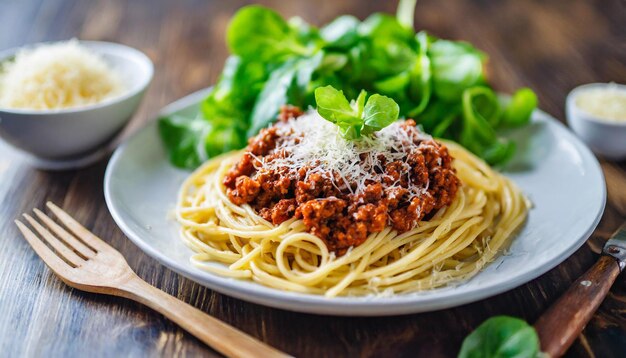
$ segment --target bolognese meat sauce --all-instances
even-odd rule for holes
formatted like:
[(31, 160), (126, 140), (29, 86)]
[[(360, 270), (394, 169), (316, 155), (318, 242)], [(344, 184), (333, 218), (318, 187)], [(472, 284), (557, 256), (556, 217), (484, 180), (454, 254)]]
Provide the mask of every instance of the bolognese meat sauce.
[[(342, 254), (350, 247), (363, 243), (369, 234), (382, 231), (387, 225), (401, 233), (413, 229), (419, 221), (452, 202), (460, 184), (452, 165), (452, 159), (446, 147), (420, 132), (413, 120), (398, 121), (386, 132), (374, 134), (375, 138), (369, 141), (352, 143), (336, 137), (336, 127), (315, 114), (306, 114), (296, 107), (285, 106), (281, 109), (280, 120), (251, 139), (242, 157), (226, 175), (223, 181), (230, 199), (235, 205), (249, 204), (265, 219), (276, 225), (294, 217), (302, 220), (308, 231), (324, 240), (330, 250)], [(333, 154), (341, 157), (342, 165), (334, 165)], [(334, 148), (338, 142), (343, 148)], [(329, 142), (329, 136), (336, 142)]]

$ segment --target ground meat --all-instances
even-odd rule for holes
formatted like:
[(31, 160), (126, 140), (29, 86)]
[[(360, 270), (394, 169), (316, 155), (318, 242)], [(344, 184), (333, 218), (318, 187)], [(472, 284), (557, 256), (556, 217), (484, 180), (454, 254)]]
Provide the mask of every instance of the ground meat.
[(289, 105), (284, 105), (286, 106), (281, 106), (278, 118), (282, 121), (286, 121), (292, 118), (296, 118), (302, 115), (303, 111), (298, 107), (293, 106)]
[(270, 150), (274, 149), (276, 146), (276, 141), (279, 137), (276, 126), (270, 128), (262, 129), (260, 133), (256, 136), (249, 139), (249, 143), (247, 148), (247, 152), (254, 154), (256, 156), (264, 156), (268, 154)]
[(346, 201), (335, 197), (329, 197), (329, 198), (309, 200), (301, 204), (297, 212), (298, 217), (302, 218), (305, 225), (310, 231), (312, 233), (323, 238), (328, 237), (331, 233), (331, 229), (332, 223), (336, 222), (344, 215), (344, 211), (347, 206)]
[[(330, 250), (342, 255), (349, 248), (363, 243), (371, 233), (380, 232), (388, 225), (399, 232), (405, 232), (415, 227), (419, 221), (441, 208), (450, 204), (456, 195), (460, 183), (452, 166), (452, 159), (445, 146), (433, 140), (420, 136), (413, 120), (407, 120), (400, 124), (412, 146), (410, 151), (405, 153), (404, 159), (387, 162), (383, 155), (376, 156), (378, 163), (372, 171), (381, 176), (381, 181), (367, 181), (363, 190), (356, 192), (357, 182), (346, 182), (336, 173), (310, 172), (318, 163), (293, 170), (279, 167), (268, 170), (261, 164), (285, 158), (289, 153), (277, 148), (282, 139), (276, 126), (264, 129), (256, 136), (251, 138), (242, 159), (228, 172), (223, 181), (231, 201), (238, 205), (249, 204), (264, 218), (276, 225), (294, 217), (302, 220), (308, 231), (324, 240)], [(280, 111), (279, 120), (284, 122), (302, 115), (302, 111), (295, 107), (285, 106)]]
[(255, 199), (258, 195), (260, 190), (261, 185), (258, 181), (254, 180), (247, 176), (243, 175), (235, 178), (235, 188), (231, 190), (229, 194), (232, 202), (237, 205), (248, 203)]
[(224, 184), (227, 188), (234, 189), (236, 184), (236, 179), (241, 176), (248, 176), (252, 174), (255, 170), (254, 165), (254, 160), (250, 153), (246, 152), (242, 157), (240, 161), (231, 169), (226, 177), (225, 176)]
[(283, 222), (294, 216), (296, 209), (298, 205), (296, 199), (282, 199), (270, 210), (271, 214), (267, 221), (278, 222)]

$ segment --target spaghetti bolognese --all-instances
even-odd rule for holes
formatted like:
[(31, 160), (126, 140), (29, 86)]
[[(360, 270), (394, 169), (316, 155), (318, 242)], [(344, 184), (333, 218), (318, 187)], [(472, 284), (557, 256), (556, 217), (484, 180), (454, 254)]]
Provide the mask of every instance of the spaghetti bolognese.
[(475, 274), (500, 252), (513, 232), (525, 222), (528, 205), (522, 193), (510, 180), (493, 170), (483, 161), (456, 143), (438, 141), (425, 134), (410, 120), (395, 122), (370, 136), (357, 141), (349, 141), (339, 135), (335, 126), (314, 111), (302, 112), (298, 108), (286, 107), (281, 112), (281, 120), (251, 139), (247, 148), (211, 159), (193, 173), (181, 186), (176, 211), (183, 239), (196, 252), (190, 260), (199, 267), (224, 276), (253, 280), (267, 286), (284, 290), (329, 296), (407, 293), (434, 288), (469, 278)]

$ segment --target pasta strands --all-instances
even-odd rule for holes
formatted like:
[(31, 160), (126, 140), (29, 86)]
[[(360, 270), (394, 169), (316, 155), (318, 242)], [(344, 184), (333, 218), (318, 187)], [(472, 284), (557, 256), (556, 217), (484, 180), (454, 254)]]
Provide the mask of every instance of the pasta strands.
[(398, 294), (426, 290), (465, 280), (473, 276), (502, 251), (510, 237), (525, 221), (529, 205), (522, 193), (509, 179), (493, 170), (484, 162), (456, 143), (444, 141), (455, 160), (453, 164), (462, 183), (454, 201), (427, 220), (420, 221), (413, 230), (400, 234), (388, 227), (381, 232), (371, 234), (365, 242), (340, 257), (329, 251), (322, 239), (307, 232), (302, 222), (294, 218), (276, 226), (263, 219), (248, 205), (238, 206), (230, 202), (222, 182), (227, 171), (243, 152), (232, 152), (210, 160), (192, 174), (181, 187), (176, 210), (176, 217), (181, 226), (181, 237), (196, 253), (190, 259), (196, 266), (219, 275), (242, 279), (250, 279), (267, 286), (283, 290), (323, 295), (330, 297), (343, 295)]

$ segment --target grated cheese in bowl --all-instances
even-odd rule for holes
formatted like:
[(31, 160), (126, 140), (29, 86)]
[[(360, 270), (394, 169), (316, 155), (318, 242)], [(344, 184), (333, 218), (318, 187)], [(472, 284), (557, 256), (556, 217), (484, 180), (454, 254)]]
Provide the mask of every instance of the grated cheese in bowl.
[(579, 108), (588, 113), (595, 116), (599, 119), (611, 121), (626, 121), (626, 91), (614, 84), (610, 84), (602, 88), (594, 88), (583, 91), (576, 97), (576, 104)]
[(80, 45), (76, 39), (70, 41), (39, 45), (33, 48), (20, 50), (12, 60), (0, 65), (0, 108), (47, 110), (81, 107), (96, 104), (106, 99), (122, 95), (126, 90), (119, 76), (100, 56), (89, 49)]

